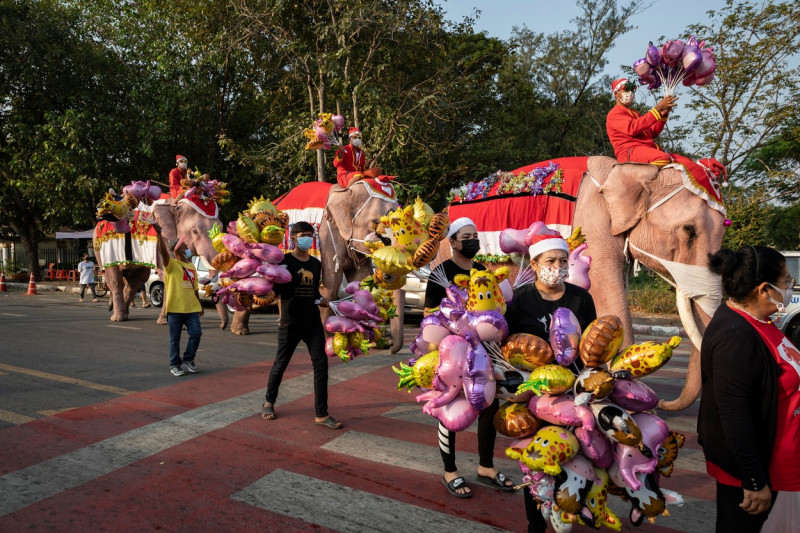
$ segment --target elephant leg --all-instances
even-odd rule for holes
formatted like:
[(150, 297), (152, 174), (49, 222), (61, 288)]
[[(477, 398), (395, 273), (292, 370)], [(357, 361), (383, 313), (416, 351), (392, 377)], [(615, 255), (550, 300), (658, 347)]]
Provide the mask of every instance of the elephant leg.
[(244, 311), (235, 311), (231, 325), (231, 332), (237, 335), (249, 335), (250, 332), (249, 327), (249, 319), (251, 313), (249, 309), (245, 309)]
[(390, 321), (392, 337), (392, 345), (389, 353), (395, 354), (403, 347), (404, 341), (404, 318), (405, 292), (401, 289), (393, 291), (396, 308), (397, 316)]
[(228, 312), (226, 304), (220, 300), (218, 300), (215, 306), (217, 310), (218, 314), (220, 318), (220, 329), (224, 330), (228, 324)]
[(118, 267), (106, 268), (105, 277), (110, 293), (110, 301), (113, 301), (111, 321), (116, 322), (128, 320), (127, 311), (124, 301), (124, 280), (121, 272)]

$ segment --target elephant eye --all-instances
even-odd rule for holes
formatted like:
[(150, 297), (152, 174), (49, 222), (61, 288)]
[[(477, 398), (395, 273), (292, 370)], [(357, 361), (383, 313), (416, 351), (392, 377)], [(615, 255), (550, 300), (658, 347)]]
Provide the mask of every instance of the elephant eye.
[(692, 225), (687, 224), (683, 226), (683, 230), (687, 235), (689, 240), (693, 240), (697, 235), (695, 227)]

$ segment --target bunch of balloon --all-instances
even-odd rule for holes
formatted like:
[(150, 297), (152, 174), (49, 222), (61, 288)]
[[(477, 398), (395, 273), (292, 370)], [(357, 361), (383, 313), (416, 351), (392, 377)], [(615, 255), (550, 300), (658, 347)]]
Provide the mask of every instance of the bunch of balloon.
[(700, 86), (708, 85), (713, 79), (716, 68), (716, 59), (713, 53), (713, 47), (707, 47), (705, 41), (698, 41), (695, 36), (691, 36), (685, 43), (678, 39), (668, 41), (658, 48), (650, 41), (645, 57), (637, 60), (633, 65), (634, 72), (638, 75), (640, 84), (647, 85), (651, 91), (663, 87), (665, 96), (672, 95), (680, 82), (687, 86), (695, 85)]
[(418, 387), (424, 391), (416, 397), (417, 402), (424, 402), (423, 412), (437, 418), (448, 430), (456, 432), (466, 429), (477, 419), (478, 413), (493, 401), (496, 393), (496, 383), (491, 360), (483, 343), (498, 343), (507, 337), (508, 327), (503, 315), (507, 306), (499, 285), (509, 273), (505, 266), (494, 272), (472, 270), (469, 276), (463, 275), (455, 276), (455, 284), (446, 289), (447, 297), (442, 300), (438, 311), (422, 320), (419, 334), (409, 347), (416, 357), (407, 364), (401, 363), (399, 368), (393, 367), (400, 379), (397, 389)]
[[(263, 197), (251, 201), (247, 212), (240, 213), (238, 219), (229, 223), (226, 234), (216, 224), (209, 233), (214, 247), (218, 253), (211, 261), (212, 267), (221, 272), (217, 286), (211, 285), (217, 296), (237, 312), (269, 305), (275, 301), (273, 283), (290, 283), (292, 274), (281, 264), (285, 256), (282, 250), (269, 242), (274, 242), (274, 232), (282, 238), (288, 218)], [(272, 232), (273, 226), (279, 229)]]
[[(375, 287), (371, 291), (365, 288), (368, 284), (361, 282), (351, 282), (344, 290), (350, 295), (346, 299), (330, 302), (331, 307), (335, 314), (326, 320), (325, 329), (334, 335), (326, 340), (325, 353), (330, 357), (338, 356), (342, 361), (347, 362), (359, 355), (367, 355), (370, 346), (381, 346), (382, 333), (381, 326), (395, 315), (390, 292), (388, 303), (385, 297), (387, 292)], [(391, 307), (386, 307), (387, 302)]]
[(390, 290), (398, 289), (405, 285), (407, 274), (428, 265), (437, 255), (440, 241), (445, 237), (449, 224), (447, 209), (437, 214), (418, 196), (413, 205), (399, 207), (381, 218), (374, 231), (365, 238), (365, 244), (371, 253), (368, 257), (372, 260), (375, 269), (374, 280), (380, 287)]
[[(630, 346), (620, 352), (624, 336), (621, 321), (615, 316), (601, 316), (581, 332), (577, 318), (569, 309), (559, 308), (552, 315), (549, 342), (529, 334), (512, 334), (498, 352), (492, 354), (509, 384), (504, 396), (511, 402), (502, 406), (494, 422), (499, 432), (518, 438), (506, 451), (507, 456), (519, 461), (527, 488), (540, 504), (543, 514), (558, 531), (569, 531), (574, 523), (620, 530), (621, 521), (607, 506), (608, 494), (614, 494), (631, 503), (630, 519), (636, 526), (646, 518), (651, 522), (659, 515), (668, 515), (667, 504), (682, 504), (681, 495), (660, 487), (661, 476), (669, 476), (684, 436), (671, 431), (663, 420), (651, 412), (658, 403), (658, 396), (649, 386), (637, 379), (653, 373), (669, 360), (681, 338), (674, 337), (664, 344), (648, 342)], [(526, 380), (517, 378), (512, 387), (509, 366)], [(579, 372), (576, 361), (579, 357), (585, 368)]]

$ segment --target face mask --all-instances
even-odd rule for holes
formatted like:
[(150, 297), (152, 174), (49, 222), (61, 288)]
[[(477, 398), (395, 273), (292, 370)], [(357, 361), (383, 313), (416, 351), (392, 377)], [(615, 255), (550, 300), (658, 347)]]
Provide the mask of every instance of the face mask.
[(187, 258), (185, 259), (190, 259), (192, 256), (192, 252), (188, 249), (186, 249), (184, 253), (184, 256)]
[(480, 241), (477, 239), (470, 239), (468, 240), (461, 241), (462, 248), (460, 252), (462, 255), (468, 259), (472, 259), (478, 252), (480, 248)]
[(568, 268), (564, 267), (547, 267), (539, 265), (538, 279), (546, 286), (553, 287), (563, 284), (569, 273)]
[(781, 289), (770, 283), (768, 284), (782, 295), (782, 302), (778, 302), (770, 297), (769, 301), (775, 305), (778, 309), (778, 314), (784, 314), (787, 306), (791, 303), (791, 299), (793, 290), (793, 284), (789, 284), (791, 285), (785, 289)]
[(302, 236), (297, 238), (297, 246), (300, 250), (304, 251), (308, 251), (311, 247), (313, 243), (313, 237), (306, 236)]
[(634, 100), (634, 96), (635, 96), (633, 91), (625, 91), (621, 93), (620, 93), (619, 97), (620, 103), (627, 106), (628, 105), (632, 104)]
[(179, 163), (178, 167), (183, 170), (187, 169), (188, 165), (188, 163)]
[(350, 142), (353, 146), (357, 148), (361, 147), (362, 143), (362, 140), (359, 138), (352, 138), (350, 141)]

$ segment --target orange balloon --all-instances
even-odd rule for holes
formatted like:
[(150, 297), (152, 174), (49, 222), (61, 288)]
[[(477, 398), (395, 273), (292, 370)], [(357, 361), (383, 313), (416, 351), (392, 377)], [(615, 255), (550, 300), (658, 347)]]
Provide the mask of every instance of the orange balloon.
[(509, 336), (506, 342), (501, 349), (504, 358), (512, 365), (516, 368), (530, 372), (541, 366), (551, 363), (555, 359), (552, 348), (548, 342), (533, 334), (521, 333), (517, 333)]
[(500, 407), (494, 418), (494, 424), (497, 431), (501, 434), (505, 436), (518, 439), (527, 437), (534, 434), (538, 429), (542, 422), (533, 415), (525, 403), (515, 403), (507, 402)]
[(587, 327), (582, 336), (579, 347), (580, 356), (585, 365), (595, 367), (603, 365), (617, 354), (624, 340), (624, 331), (623, 326), (619, 318), (613, 315), (606, 315), (596, 319)]

